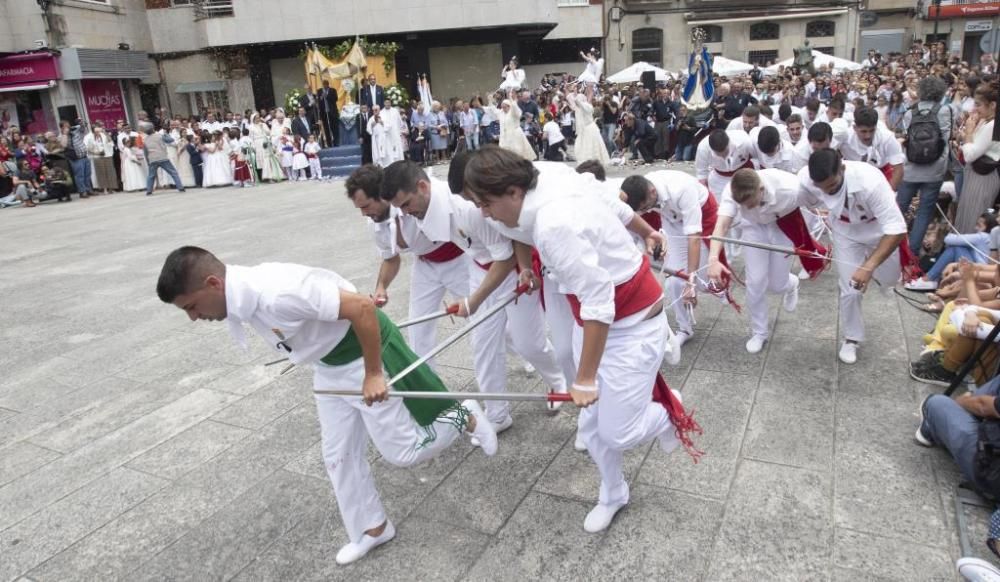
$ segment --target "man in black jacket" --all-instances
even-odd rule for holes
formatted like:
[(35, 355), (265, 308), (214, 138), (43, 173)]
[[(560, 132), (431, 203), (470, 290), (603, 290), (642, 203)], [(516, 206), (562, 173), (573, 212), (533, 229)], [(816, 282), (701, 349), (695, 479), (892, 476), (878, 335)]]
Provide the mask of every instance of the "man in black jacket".
[(656, 141), (656, 134), (652, 127), (643, 119), (637, 118), (634, 113), (629, 113), (626, 118), (625, 123), (625, 133), (624, 137), (626, 147), (630, 148), (633, 153), (633, 160), (637, 154), (641, 156), (644, 163), (652, 163), (654, 159), (654, 148)]
[(319, 120), (323, 126), (323, 131), (325, 138), (325, 146), (328, 147), (339, 145), (339, 123), (338, 94), (336, 89), (330, 87), (330, 82), (324, 79), (322, 89), (320, 89), (317, 95), (319, 114)]
[(367, 128), (370, 117), (370, 113), (368, 105), (362, 103), (356, 124), (359, 126), (359, 139), (362, 151), (362, 164), (369, 164), (373, 163), (372, 146), (372, 137)]
[(306, 142), (311, 132), (311, 124), (306, 112), (305, 108), (300, 106), (298, 109), (298, 116), (292, 121), (291, 128), (292, 134), (300, 137)]

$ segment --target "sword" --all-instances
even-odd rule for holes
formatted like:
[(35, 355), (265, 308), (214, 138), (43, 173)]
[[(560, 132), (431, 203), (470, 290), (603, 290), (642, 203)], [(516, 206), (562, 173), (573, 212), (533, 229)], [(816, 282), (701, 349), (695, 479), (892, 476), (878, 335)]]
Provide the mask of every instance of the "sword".
[(690, 276), (682, 270), (676, 270), (665, 266), (665, 264), (652, 260), (650, 263), (651, 268), (658, 271), (662, 274), (669, 276), (676, 277), (686, 281), (690, 281)]
[(760, 243), (741, 240), (728, 237), (714, 236), (709, 236), (711, 240), (755, 248), (784, 254), (829, 260), (829, 258), (814, 252), (764, 243)]
[[(389, 397), (439, 400), (463, 399), (468, 398), (487, 401), (521, 401), (544, 402), (550, 403), (555, 402), (572, 402), (572, 396), (568, 393), (561, 393), (551, 392), (543, 394), (507, 393), (482, 393), (445, 391), (398, 391), (392, 390), (387, 392)], [(359, 390), (341, 390), (314, 390), (314, 394), (363, 397), (363, 393)]]
[(531, 288), (528, 283), (517, 287), (511, 295), (499, 302), (434, 348), (426, 354), (408, 366), (387, 382), (387, 389), (417, 368), (431, 359), (435, 356), (455, 343), (489, 318), (503, 309)]
[(408, 320), (404, 322), (397, 324), (397, 328), (403, 328), (448, 316), (451, 315), (457, 314), (459, 308), (458, 304), (456, 304), (447, 309)]

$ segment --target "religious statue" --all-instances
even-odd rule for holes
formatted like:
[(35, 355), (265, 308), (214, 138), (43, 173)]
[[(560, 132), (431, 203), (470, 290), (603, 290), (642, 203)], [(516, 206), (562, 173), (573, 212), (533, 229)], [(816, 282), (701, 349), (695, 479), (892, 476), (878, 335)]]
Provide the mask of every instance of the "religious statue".
[(714, 95), (714, 88), (711, 56), (704, 45), (706, 34), (703, 28), (695, 28), (692, 32), (693, 50), (690, 56), (687, 74), (688, 76), (682, 96), (684, 104), (691, 110), (700, 110), (708, 107)]
[(806, 39), (801, 47), (793, 49), (794, 57), (794, 66), (798, 69), (800, 73), (808, 73), (811, 75), (815, 75), (814, 57), (808, 39)]

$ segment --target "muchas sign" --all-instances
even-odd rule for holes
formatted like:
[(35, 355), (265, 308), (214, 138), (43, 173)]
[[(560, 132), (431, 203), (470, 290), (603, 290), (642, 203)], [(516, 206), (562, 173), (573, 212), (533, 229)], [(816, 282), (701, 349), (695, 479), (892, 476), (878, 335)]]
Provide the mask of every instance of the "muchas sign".
[(927, 8), (927, 14), (926, 18), (930, 20), (951, 18), (974, 17), (991, 16), (1000, 14), (1000, 1), (988, 1), (983, 2), (960, 4), (948, 4), (937, 7), (931, 2)]
[(98, 120), (102, 121), (106, 128), (113, 128), (117, 120), (127, 120), (124, 98), (119, 80), (112, 80), (85, 79), (80, 82), (87, 112), (89, 118), (92, 123)]
[(39, 83), (54, 80), (59, 78), (57, 62), (55, 57), (47, 53), (42, 54), (11, 55), (0, 59), (0, 86)]

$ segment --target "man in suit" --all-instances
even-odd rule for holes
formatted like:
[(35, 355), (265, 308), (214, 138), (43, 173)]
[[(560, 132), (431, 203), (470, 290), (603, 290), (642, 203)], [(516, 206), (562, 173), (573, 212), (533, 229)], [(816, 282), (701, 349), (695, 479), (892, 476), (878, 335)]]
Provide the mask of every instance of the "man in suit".
[(371, 114), (369, 108), (366, 104), (362, 104), (356, 122), (359, 127), (359, 139), (362, 151), (362, 164), (369, 164), (373, 163), (372, 145), (372, 137), (367, 128)]
[(324, 79), (322, 89), (318, 90), (317, 98), (320, 120), (323, 125), (323, 130), (325, 137), (325, 146), (328, 147), (339, 145), (339, 123), (338, 94), (336, 89), (330, 87), (330, 82)]
[(318, 107), (316, 95), (310, 91), (309, 85), (305, 83), (302, 94), (298, 97), (298, 107), (305, 109), (305, 110), (311, 126), (317, 122), (317, 109)]
[(375, 74), (370, 74), (367, 79), (368, 83), (364, 87), (359, 90), (361, 94), (359, 100), (360, 103), (368, 106), (368, 110), (371, 111), (375, 105), (384, 108), (385, 104), (384, 90), (382, 86), (377, 85)]
[(300, 137), (306, 142), (311, 132), (311, 124), (306, 112), (305, 108), (300, 106), (298, 109), (298, 115), (292, 122), (291, 126), (292, 134)]

